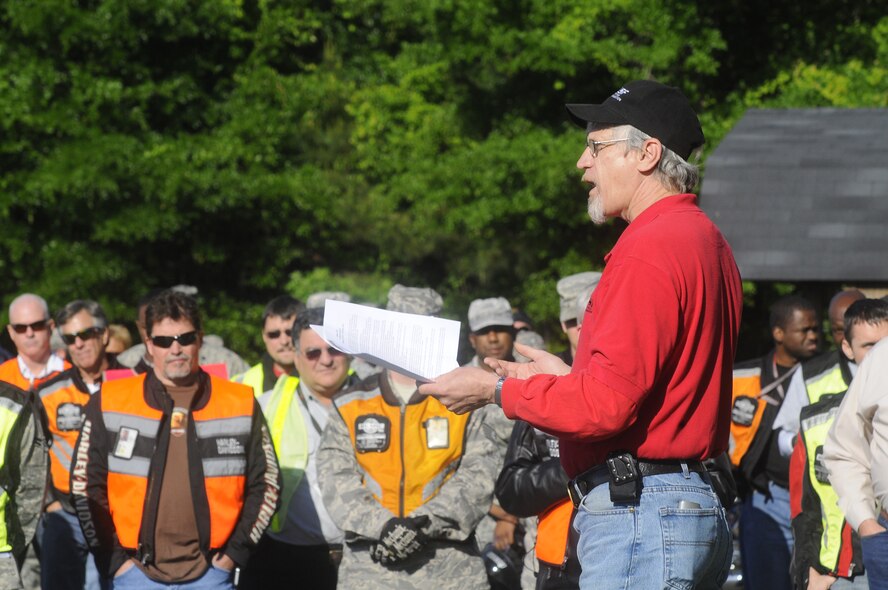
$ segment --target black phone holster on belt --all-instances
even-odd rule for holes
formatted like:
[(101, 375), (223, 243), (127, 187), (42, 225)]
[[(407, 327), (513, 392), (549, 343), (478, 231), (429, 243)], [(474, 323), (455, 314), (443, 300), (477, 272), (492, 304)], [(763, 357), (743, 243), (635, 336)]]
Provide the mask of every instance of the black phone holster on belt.
[(609, 484), (610, 500), (615, 503), (632, 504), (638, 503), (641, 494), (642, 480), (636, 458), (628, 452), (612, 453), (607, 457), (606, 463), (609, 473)]

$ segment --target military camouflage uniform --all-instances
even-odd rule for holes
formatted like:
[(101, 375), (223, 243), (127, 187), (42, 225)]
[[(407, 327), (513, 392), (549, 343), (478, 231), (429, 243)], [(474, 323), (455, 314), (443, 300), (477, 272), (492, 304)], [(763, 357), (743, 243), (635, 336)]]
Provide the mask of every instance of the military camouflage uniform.
[[(427, 515), (432, 522), (423, 530), (430, 539), (418, 555), (411, 558), (400, 567), (388, 567), (372, 562), (369, 550), (371, 543), (377, 541), (384, 525), (395, 515), (380, 504), (363, 482), (363, 477), (346, 424), (338, 412), (332, 412), (318, 454), (318, 473), (325, 504), (332, 518), (345, 533), (346, 542), (339, 577), (341, 587), (386, 590), (409, 590), (434, 587), (438, 590), (463, 590), (485, 588), (488, 584), (484, 567), (473, 538), (473, 532), (492, 501), (493, 484), (503, 461), (490, 436), (486, 412), (477, 412), (470, 417), (466, 427), (465, 451), (453, 476), (443, 484), (437, 494), (407, 516)], [(372, 392), (379, 394), (379, 385)]]
[(17, 563), (23, 560), (27, 546), (32, 542), (42, 508), (48, 480), (49, 468), (48, 445), (46, 435), (32, 399), (33, 394), (24, 392), (8, 384), (0, 382), (1, 394), (27, 406), (23, 411), (7, 445), (6, 463), (0, 470), (0, 484), (9, 491), (10, 500), (6, 508), (6, 527), (15, 558), (0, 558), (0, 590), (22, 588)]

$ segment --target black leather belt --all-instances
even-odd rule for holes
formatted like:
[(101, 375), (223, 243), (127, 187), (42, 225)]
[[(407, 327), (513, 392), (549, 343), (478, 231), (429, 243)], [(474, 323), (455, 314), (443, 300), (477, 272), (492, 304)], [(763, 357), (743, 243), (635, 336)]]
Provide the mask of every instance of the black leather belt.
[[(568, 482), (568, 494), (575, 507), (578, 507), (582, 500), (591, 490), (600, 485), (609, 482), (614, 475), (609, 468), (607, 463), (589, 469)], [(638, 460), (636, 464), (638, 472), (642, 477), (683, 472), (683, 465), (687, 466), (687, 471), (702, 474), (706, 472), (706, 468), (701, 461), (659, 460), (652, 461)]]

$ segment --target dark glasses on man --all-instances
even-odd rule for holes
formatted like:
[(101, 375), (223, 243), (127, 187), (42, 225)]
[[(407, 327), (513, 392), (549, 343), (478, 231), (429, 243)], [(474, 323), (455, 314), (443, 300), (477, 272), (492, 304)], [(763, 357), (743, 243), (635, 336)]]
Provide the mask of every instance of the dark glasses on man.
[[(317, 348), (310, 348), (303, 353), (306, 358), (310, 361), (317, 361), (321, 356), (323, 352), (323, 349)], [(330, 347), (326, 349), (328, 354), (332, 357), (340, 356), (344, 354), (343, 352), (337, 349)]]
[(49, 320), (45, 319), (28, 324), (11, 324), (14, 331), (19, 334), (23, 334), (27, 332), (28, 328), (35, 332), (45, 330), (48, 326)]
[(163, 349), (170, 348), (174, 342), (178, 342), (182, 346), (188, 346), (196, 342), (198, 335), (198, 331), (191, 331), (185, 333), (173, 336), (151, 336), (150, 338), (153, 344), (158, 347)]
[[(273, 330), (265, 332), (265, 333), (268, 338), (273, 340), (279, 338), (282, 332), (281, 330)], [(292, 329), (286, 329), (282, 331), (288, 338), (292, 336)]]
[(90, 327), (79, 332), (71, 334), (62, 333), (61, 335), (62, 339), (66, 345), (73, 345), (78, 337), (83, 341), (85, 341), (98, 336), (105, 330), (99, 327)]

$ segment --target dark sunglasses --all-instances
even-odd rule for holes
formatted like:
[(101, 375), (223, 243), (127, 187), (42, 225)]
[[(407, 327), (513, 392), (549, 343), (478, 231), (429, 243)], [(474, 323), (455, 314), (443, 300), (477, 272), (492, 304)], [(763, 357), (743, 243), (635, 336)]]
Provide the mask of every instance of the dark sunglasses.
[(151, 336), (150, 338), (153, 344), (158, 347), (163, 349), (170, 348), (174, 342), (178, 342), (182, 346), (188, 346), (196, 342), (198, 335), (198, 331), (192, 331), (174, 336)]
[(66, 345), (73, 345), (78, 337), (83, 341), (85, 341), (98, 336), (104, 332), (104, 328), (94, 327), (90, 327), (79, 332), (71, 334), (61, 333), (61, 337)]
[(49, 320), (45, 319), (28, 324), (11, 324), (14, 331), (19, 334), (23, 334), (27, 332), (28, 328), (32, 329), (35, 332), (45, 330), (48, 326)]
[[(316, 348), (312, 348), (307, 350), (303, 353), (306, 358), (310, 361), (317, 361), (321, 356), (323, 352), (323, 349)], [(328, 354), (332, 357), (340, 356), (344, 354), (343, 352), (337, 349), (328, 346), (327, 350)]]
[[(269, 339), (276, 339), (280, 337), (282, 330), (273, 330), (265, 333)], [(292, 329), (286, 329), (282, 331), (288, 338), (292, 336)]]

